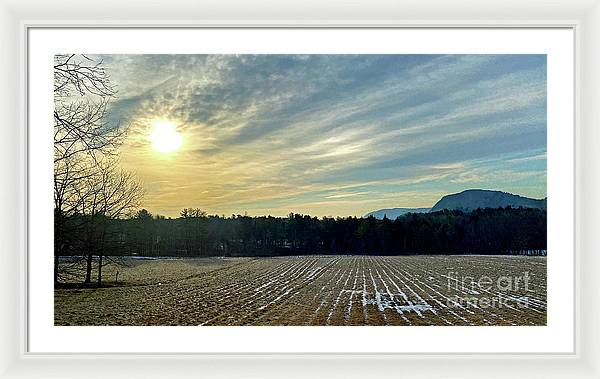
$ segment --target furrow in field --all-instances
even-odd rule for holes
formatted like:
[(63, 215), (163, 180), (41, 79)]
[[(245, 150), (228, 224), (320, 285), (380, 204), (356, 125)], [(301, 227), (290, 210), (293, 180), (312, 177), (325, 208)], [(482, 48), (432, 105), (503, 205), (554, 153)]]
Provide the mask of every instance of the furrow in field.
[[(145, 262), (132, 266), (131, 272), (153, 274), (151, 279), (129, 275), (135, 285), (76, 290), (62, 289), (55, 290), (55, 324), (60, 325), (545, 325), (547, 316), (546, 275), (546, 258), (534, 257), (462, 256), (296, 256), (292, 257), (260, 258), (227, 261), (205, 260), (173, 263)], [(528, 276), (527, 288), (514, 281), (514, 288), (503, 289), (496, 284), (497, 279), (522, 277), (526, 272)], [(481, 286), (479, 279), (487, 276), (494, 282), (494, 286)], [(500, 299), (503, 303), (486, 306), (481, 300)], [(518, 306), (518, 301), (527, 297), (527, 307)], [(182, 271), (166, 272), (169, 267)]]
[[(288, 324), (287, 319), (291, 314), (295, 314), (298, 310), (304, 308), (297, 301), (296, 299), (306, 293), (311, 293), (311, 288), (313, 288), (314, 281), (319, 279), (321, 275), (328, 271), (327, 270), (329, 265), (325, 265), (320, 268), (318, 272), (312, 272), (306, 277), (294, 284), (293, 288), (285, 293), (285, 297), (278, 298), (276, 301), (271, 301), (268, 307), (259, 310), (262, 311), (266, 309), (265, 312), (256, 316), (256, 322), (264, 323), (262, 320), (269, 320), (265, 323), (279, 325)], [(338, 260), (336, 259), (330, 261), (330, 265), (335, 265)]]

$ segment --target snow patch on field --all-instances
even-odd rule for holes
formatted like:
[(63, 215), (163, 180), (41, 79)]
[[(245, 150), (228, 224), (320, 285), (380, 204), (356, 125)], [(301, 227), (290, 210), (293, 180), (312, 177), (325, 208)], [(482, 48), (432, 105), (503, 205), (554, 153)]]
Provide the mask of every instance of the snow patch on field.
[(349, 293), (352, 299), (355, 295), (362, 298), (361, 302), (363, 307), (370, 305), (375, 305), (381, 313), (388, 309), (394, 310), (401, 315), (408, 312), (414, 312), (420, 315), (427, 311), (434, 312), (434, 308), (430, 305), (426, 303), (414, 304), (410, 302), (403, 304), (398, 304), (393, 297), (389, 294), (377, 291), (376, 290), (375, 297), (371, 297), (367, 291), (363, 290), (344, 290), (341, 292)]
[(433, 307), (427, 303), (421, 304), (407, 304), (399, 305), (386, 294), (379, 292), (375, 293), (375, 298), (368, 298), (363, 301), (363, 306), (370, 305), (376, 305), (379, 311), (383, 312), (387, 309), (391, 309), (396, 311), (397, 313), (401, 314), (409, 312), (414, 312), (421, 316), (423, 312), (428, 311), (433, 312)]

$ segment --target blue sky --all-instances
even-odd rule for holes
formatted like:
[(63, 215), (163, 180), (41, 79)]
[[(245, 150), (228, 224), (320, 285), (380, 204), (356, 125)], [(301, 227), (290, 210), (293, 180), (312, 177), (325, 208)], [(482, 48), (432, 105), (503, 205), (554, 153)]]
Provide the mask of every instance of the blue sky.
[[(198, 207), (214, 214), (286, 215), (290, 212), (335, 216), (360, 215), (379, 208), (432, 206), (442, 195), (472, 188), (496, 189), (537, 198), (546, 197), (546, 55), (109, 55), (101, 57), (120, 93), (109, 109), (110, 120), (129, 126), (129, 137), (121, 152), (123, 166), (137, 173), (146, 188), (145, 207), (152, 212), (175, 217), (183, 207)], [(180, 150), (165, 155), (153, 151), (147, 138), (156, 120), (172, 122), (184, 138)]]

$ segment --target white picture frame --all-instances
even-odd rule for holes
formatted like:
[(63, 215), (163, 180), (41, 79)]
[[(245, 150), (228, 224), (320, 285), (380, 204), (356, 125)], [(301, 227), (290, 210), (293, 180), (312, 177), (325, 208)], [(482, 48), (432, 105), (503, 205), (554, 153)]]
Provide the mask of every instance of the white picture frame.
[[(531, 1), (496, 1), (478, 5), (462, 0), (450, 3), (438, 1), (403, 4), (390, 4), (383, 1), (349, 5), (333, 1), (272, 4), (255, 2), (250, 5), (238, 0), (224, 6), (209, 2), (194, 4), (183, 1), (163, 2), (141, 10), (136, 4), (122, 4), (116, 1), (70, 4), (63, 0), (47, 4), (40, 0), (7, 0), (0, 7), (2, 33), (0, 82), (4, 84), (1, 93), (0, 106), (3, 125), (1, 129), (1, 167), (5, 185), (0, 189), (3, 220), (0, 231), (4, 247), (0, 260), (0, 286), (2, 293), (0, 308), (0, 376), (5, 377), (43, 377), (47, 376), (74, 377), (184, 377), (188, 376), (227, 377), (357, 377), (365, 376), (460, 377), (600, 377), (600, 369), (596, 360), (600, 355), (598, 293), (599, 282), (596, 272), (600, 265), (594, 249), (598, 244), (596, 213), (599, 203), (595, 198), (600, 182), (594, 174), (600, 158), (595, 145), (598, 141), (600, 114), (595, 103), (600, 96), (600, 55), (596, 48), (600, 42), (600, 2), (571, 1), (550, 6)], [(473, 356), (456, 354), (379, 355), (375, 354), (287, 354), (277, 355), (247, 354), (213, 354), (191, 355), (167, 354), (33, 354), (26, 352), (26, 324), (27, 284), (24, 279), (27, 223), (26, 96), (26, 44), (28, 31), (34, 27), (62, 27), (68, 26), (98, 27), (369, 27), (567, 27), (576, 30), (576, 225), (576, 348), (574, 354), (494, 354)]]

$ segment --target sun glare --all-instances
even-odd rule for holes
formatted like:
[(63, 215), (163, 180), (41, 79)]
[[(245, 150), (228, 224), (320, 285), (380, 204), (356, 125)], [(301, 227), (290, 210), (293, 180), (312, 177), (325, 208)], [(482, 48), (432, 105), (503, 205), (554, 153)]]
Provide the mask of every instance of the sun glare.
[(183, 140), (182, 134), (176, 130), (176, 126), (172, 122), (166, 121), (157, 121), (153, 123), (153, 129), (149, 137), (149, 139), (152, 143), (153, 148), (158, 152), (167, 153), (175, 151), (181, 147)]

